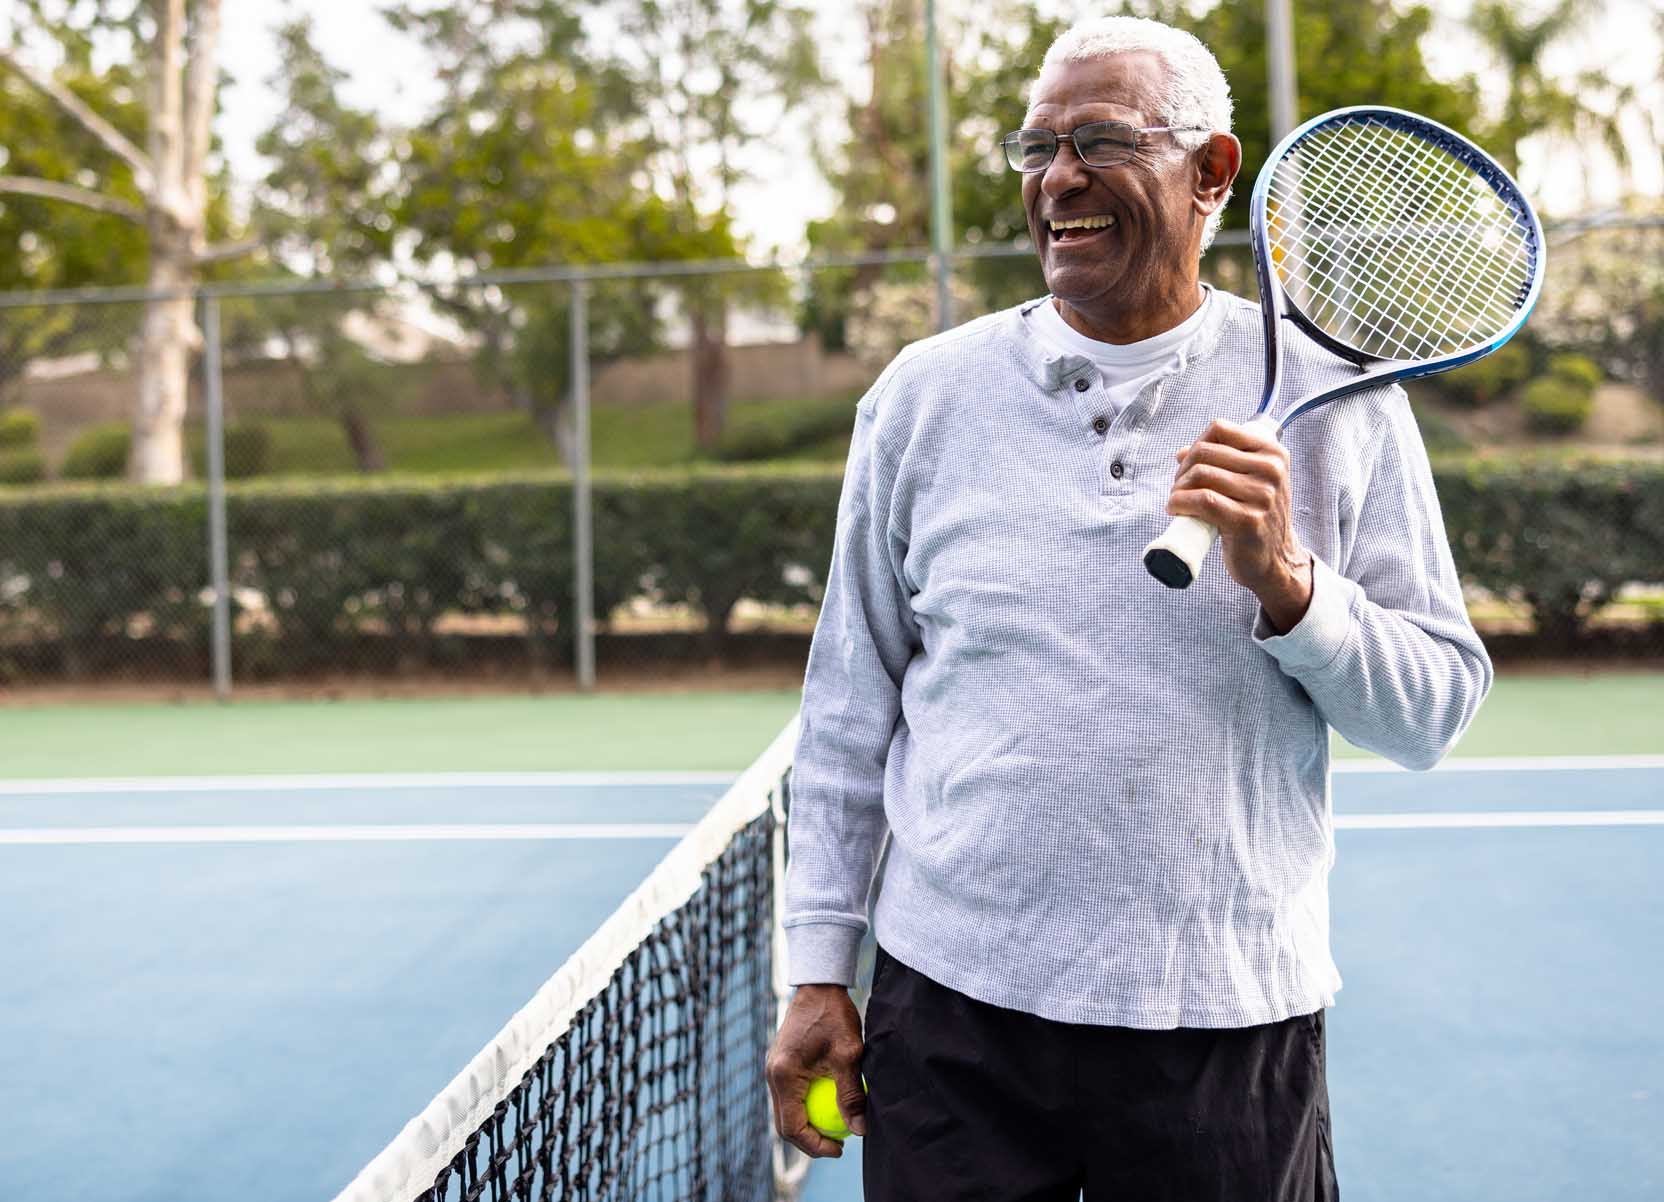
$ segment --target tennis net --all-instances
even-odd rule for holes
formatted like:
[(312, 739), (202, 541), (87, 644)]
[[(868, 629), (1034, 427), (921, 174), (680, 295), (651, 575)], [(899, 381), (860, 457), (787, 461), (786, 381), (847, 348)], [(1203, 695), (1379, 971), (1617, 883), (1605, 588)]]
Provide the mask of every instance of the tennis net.
[(792, 1195), (805, 1165), (774, 1140), (763, 1068), (784, 988), (774, 895), (784, 864), (783, 826), (796, 719), (704, 818), (507, 1025), (338, 1197), (336, 1202), (516, 1202), (569, 1199), (591, 1202), (764, 1202)]

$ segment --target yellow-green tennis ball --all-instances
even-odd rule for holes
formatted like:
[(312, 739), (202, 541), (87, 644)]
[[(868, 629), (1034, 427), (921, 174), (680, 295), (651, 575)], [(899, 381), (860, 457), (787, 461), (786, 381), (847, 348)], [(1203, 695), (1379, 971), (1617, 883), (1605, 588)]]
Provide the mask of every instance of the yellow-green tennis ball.
[(833, 1078), (822, 1076), (814, 1079), (808, 1087), (805, 1102), (809, 1122), (817, 1131), (830, 1138), (841, 1141), (851, 1134), (837, 1105), (836, 1083)]

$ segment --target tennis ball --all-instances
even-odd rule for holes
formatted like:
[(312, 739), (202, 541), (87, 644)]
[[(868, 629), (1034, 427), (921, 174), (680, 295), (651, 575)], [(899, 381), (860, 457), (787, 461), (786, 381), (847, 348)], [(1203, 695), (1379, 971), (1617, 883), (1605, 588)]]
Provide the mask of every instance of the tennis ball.
[(837, 1089), (835, 1079), (823, 1076), (814, 1079), (809, 1086), (804, 1100), (810, 1124), (823, 1135), (839, 1141), (846, 1139), (851, 1133), (837, 1104)]

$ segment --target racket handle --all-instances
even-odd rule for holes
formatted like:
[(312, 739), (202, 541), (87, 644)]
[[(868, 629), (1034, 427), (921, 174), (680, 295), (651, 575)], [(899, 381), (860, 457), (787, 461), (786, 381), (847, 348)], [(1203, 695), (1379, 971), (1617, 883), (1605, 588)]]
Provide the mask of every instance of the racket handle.
[[(1194, 581), (1218, 536), (1218, 529), (1205, 521), (1187, 516), (1181, 516), (1173, 519), (1164, 533), (1147, 546), (1142, 559), (1149, 573), (1172, 590), (1188, 588)], [(1275, 438), (1280, 428), (1277, 418), (1261, 412), (1244, 425), (1244, 430)]]
[(1150, 574), (1171, 589), (1187, 588), (1192, 584), (1218, 535), (1217, 527), (1202, 520), (1188, 516), (1180, 516), (1173, 519), (1165, 532), (1147, 546), (1143, 555), (1143, 561)]

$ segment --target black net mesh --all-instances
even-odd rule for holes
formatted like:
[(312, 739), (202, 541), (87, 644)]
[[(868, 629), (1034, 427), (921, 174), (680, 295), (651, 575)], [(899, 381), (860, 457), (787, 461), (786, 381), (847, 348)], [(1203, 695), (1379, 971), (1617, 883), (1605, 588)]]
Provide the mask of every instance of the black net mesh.
[(775, 1020), (772, 986), (772, 813), (766, 812), (737, 832), (731, 844), (705, 872), (700, 888), (687, 903), (666, 916), (495, 1108), (420, 1200), (581, 1200), (585, 1202), (764, 1202), (773, 1196), (773, 1151), (763, 1063)]

